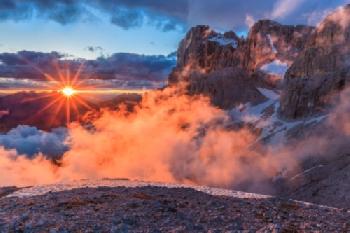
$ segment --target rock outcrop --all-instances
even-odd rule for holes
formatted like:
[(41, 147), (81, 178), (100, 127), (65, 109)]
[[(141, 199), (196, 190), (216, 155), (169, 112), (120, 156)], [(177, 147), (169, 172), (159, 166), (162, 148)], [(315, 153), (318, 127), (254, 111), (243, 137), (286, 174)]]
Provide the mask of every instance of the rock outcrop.
[(191, 73), (190, 80), (188, 85), (188, 89), (191, 94), (202, 94), (210, 96), (211, 100), (214, 105), (224, 109), (229, 109), (242, 103), (250, 103), (255, 105), (266, 99), (260, 92), (256, 87), (257, 83), (255, 79), (251, 78), (248, 73), (244, 70), (236, 67), (237, 68), (226, 68), (218, 70), (208, 73)]
[(331, 14), (321, 23), (310, 37), (303, 52), (297, 57), (285, 76), (284, 90), (281, 99), (281, 112), (284, 117), (291, 118), (297, 118), (307, 116), (323, 110), (328, 104), (330, 94), (337, 93), (345, 87), (350, 79), (350, 4)]
[[(255, 104), (264, 101), (264, 96), (258, 91), (257, 87), (277, 87), (284, 75), (284, 77), (280, 108), (281, 115), (286, 118), (293, 119), (304, 117), (323, 110), (328, 106), (331, 94), (345, 88), (350, 78), (350, 5), (338, 9), (327, 17), (316, 27), (283, 25), (270, 20), (259, 20), (251, 29), (247, 38), (240, 38), (233, 32), (228, 32), (221, 34), (214, 31), (207, 26), (199, 26), (192, 28), (181, 42), (178, 51), (177, 65), (169, 77), (169, 85), (175, 84), (181, 81), (187, 81), (189, 94), (204, 94), (209, 96), (214, 104), (220, 107), (228, 109), (242, 103), (251, 103)], [(282, 64), (286, 66), (276, 79), (265, 67)], [(235, 93), (239, 88), (241, 94)], [(288, 67), (288, 71), (284, 74)]]
[(246, 69), (252, 72), (261, 67), (265, 64), (277, 59), (290, 65), (303, 49), (306, 41), (314, 29), (313, 27), (299, 25), (295, 26), (291, 25), (283, 25), (271, 20), (259, 20), (251, 29), (246, 43), (246, 47), (242, 51), (245, 55), (244, 65)]
[(177, 62), (177, 69), (181, 69), (185, 68), (190, 69), (200, 70), (204, 72), (209, 72), (227, 67), (234, 67), (240, 65), (242, 58), (239, 58), (240, 54), (236, 52), (238, 48), (244, 41), (237, 36), (234, 32), (228, 32), (224, 34), (217, 33), (215, 32), (207, 26), (198, 26), (191, 29), (180, 43), (179, 48), (177, 53), (178, 57)]
[[(272, 197), (257, 197), (260, 195), (239, 193), (241, 197), (226, 195), (235, 192), (230, 190), (223, 190), (222, 194), (216, 196), (189, 188), (177, 188), (153, 186), (149, 184), (143, 187), (135, 186), (126, 187), (116, 186), (106, 186), (101, 184), (97, 187), (74, 188), (73, 186), (66, 190), (59, 192), (55, 186), (51, 191), (42, 195), (28, 195), (20, 197), (0, 197), (0, 232), (349, 232), (349, 221), (350, 213), (345, 209), (333, 208)], [(208, 189), (212, 194), (218, 189)], [(43, 186), (36, 189), (44, 189), (48, 186)], [(242, 196), (251, 196), (252, 198)]]
[(249, 34), (248, 38), (240, 38), (233, 31), (221, 34), (214, 31), (208, 26), (198, 26), (191, 29), (180, 43), (177, 55), (177, 65), (169, 77), (169, 84), (172, 85), (182, 81), (188, 82), (188, 89), (190, 94), (204, 94), (209, 96), (214, 104), (223, 108), (230, 108), (242, 103), (248, 103), (256, 104), (265, 100), (264, 96), (258, 91), (257, 87), (262, 86), (275, 86), (275, 81), (268, 75), (260, 70), (262, 66), (276, 60), (289, 63), (303, 50), (305, 42), (314, 28), (303, 26), (286, 26), (270, 20), (261, 20), (254, 25)]

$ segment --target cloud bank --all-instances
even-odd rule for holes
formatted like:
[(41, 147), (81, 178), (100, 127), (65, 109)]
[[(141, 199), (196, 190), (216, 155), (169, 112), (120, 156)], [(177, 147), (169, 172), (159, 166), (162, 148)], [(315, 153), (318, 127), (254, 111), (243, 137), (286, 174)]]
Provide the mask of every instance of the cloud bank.
[(17, 154), (29, 157), (31, 158), (40, 153), (44, 154), (49, 159), (56, 159), (63, 155), (68, 149), (68, 145), (65, 141), (67, 134), (67, 129), (61, 128), (54, 129), (50, 132), (46, 132), (38, 129), (34, 127), (20, 125), (20, 126), (14, 128), (5, 134), (0, 134), (0, 145), (9, 150), (12, 149), (16, 150)]
[[(203, 97), (192, 97), (182, 94), (182, 90), (172, 89), (166, 89), (162, 91), (155, 91), (144, 96), (143, 100), (133, 113), (121, 111), (113, 112), (107, 111), (99, 118), (93, 122), (94, 130), (88, 130), (78, 125), (72, 125), (69, 131), (70, 150), (65, 153), (59, 162), (59, 166), (54, 165), (39, 152), (33, 159), (18, 157), (14, 151), (0, 150), (0, 169), (7, 177), (0, 176), (0, 185), (15, 184), (19, 185), (40, 184), (86, 178), (111, 178), (122, 177), (126, 178), (168, 182), (195, 183), (227, 187), (249, 181), (251, 187), (258, 183), (262, 180), (272, 176), (283, 163), (292, 163), (287, 159), (280, 160), (277, 156), (273, 159), (268, 156), (262, 156), (257, 152), (248, 148), (254, 143), (255, 137), (247, 129), (235, 130), (228, 130), (225, 126), (230, 122), (228, 116), (225, 112), (210, 105), (209, 100)], [(257, 176), (249, 171), (256, 171)]]
[(88, 130), (78, 125), (72, 125), (69, 130), (69, 136), (70, 150), (65, 153), (59, 162), (59, 166), (54, 165), (40, 153), (31, 159), (17, 156), (15, 152), (3, 150), (0, 153), (0, 169), (7, 177), (0, 177), (0, 185), (22, 185), (52, 183), (77, 179), (98, 178), (122, 178), (167, 182), (193, 183), (225, 187), (237, 186), (253, 190), (262, 189), (261, 183), (271, 178), (284, 166), (297, 166), (293, 157), (274, 155), (261, 151), (255, 145), (256, 136), (247, 129), (230, 129), (230, 119), (226, 112), (210, 105), (210, 101), (206, 98), (199, 96), (188, 96), (183, 93), (182, 89), (168, 88), (163, 90), (151, 92), (144, 96), (142, 103), (132, 113), (124, 111), (105, 111), (102, 116), (93, 121), (93, 130)]
[(256, 19), (265, 18), (271, 18), (279, 20), (283, 23), (296, 24), (305, 24), (309, 22), (317, 23), (316, 19), (323, 15), (322, 12), (328, 11), (346, 3), (350, 3), (348, 0), (325, 0), (321, 1), (317, 0), (267, 0), (263, 1), (259, 0), (252, 0), (248, 1), (238, 0), (221, 0), (217, 1), (205, 0), (187, 0), (169, 1), (155, 0), (151, 1), (141, 0), (113, 0), (109, 1), (95, 0), (32, 0), (25, 1), (16, 0), (6, 0), (0, 2), (0, 20), (11, 20), (15, 21), (26, 20), (34, 18), (42, 18), (54, 21), (64, 25), (77, 22), (85, 22), (98, 19), (100, 13), (108, 16), (111, 23), (126, 30), (139, 27), (146, 25), (152, 25), (157, 28), (164, 31), (179, 30), (185, 29), (196, 24), (208, 24), (217, 28), (242, 30), (246, 28), (245, 19), (247, 14)]
[[(139, 86), (139, 87), (156, 85), (157, 86), (163, 85), (168, 75), (176, 63), (176, 59), (172, 56), (154, 55), (142, 55), (126, 53), (116, 53), (106, 57), (100, 57), (95, 60), (71, 59), (66, 55), (55, 52), (47, 53), (28, 51), (21, 51), (17, 53), (0, 53), (0, 77), (12, 78), (7, 80), (8, 84), (3, 78), (0, 85), (4, 87), (12, 85), (11, 88), (23, 86), (24, 82), (14, 82), (13, 79), (24, 80), (33, 80), (33, 82), (27, 82), (28, 87), (39, 85), (38, 81), (43, 81), (47, 80), (47, 75), (51, 76), (58, 80), (59, 69), (65, 72), (69, 70), (71, 74), (76, 73), (81, 65), (83, 65), (80, 79), (92, 82), (97, 82), (101, 85), (111, 87), (131, 87)], [(94, 50), (97, 48), (89, 48)]]
[(116, 25), (126, 30), (132, 28), (141, 26), (145, 24), (151, 24), (164, 31), (175, 30), (185, 24), (183, 21), (186, 17), (188, 5), (188, 0), (180, 0), (172, 2), (167, 2), (160, 0), (149, 1), (141, 0), (136, 1), (128, 0), (113, 0), (109, 1), (95, 0), (30, 0), (26, 1), (16, 0), (6, 0), (0, 2), (0, 20), (12, 20), (17, 21), (26, 20), (34, 18), (41, 18), (51, 20), (63, 25), (81, 21), (89, 21), (98, 18), (96, 12), (108, 15), (111, 23)]
[[(299, 173), (304, 159), (316, 156), (320, 158), (330, 158), (350, 152), (348, 143), (350, 135), (348, 115), (350, 106), (348, 101), (350, 90), (345, 91), (335, 100), (337, 105), (329, 115), (325, 124), (315, 132), (316, 137), (311, 135), (287, 145), (281, 144), (271, 146), (258, 143), (256, 134), (249, 129), (233, 127), (230, 117), (226, 112), (210, 105), (210, 100), (201, 96), (187, 96), (182, 89), (173, 87), (151, 92), (145, 95), (141, 103), (136, 107), (134, 112), (125, 111), (122, 107), (117, 111), (104, 110), (92, 123), (93, 127), (85, 128), (77, 124), (71, 125), (68, 131), (69, 150), (65, 152), (57, 163), (53, 164), (44, 151), (47, 140), (55, 146), (58, 140), (63, 141), (63, 133), (53, 132), (46, 134), (35, 129), (26, 127), (20, 127), (2, 137), (15, 141), (7, 148), (13, 148), (19, 151), (38, 147), (32, 157), (19, 156), (15, 150), (0, 149), (0, 172), (6, 176), (0, 176), (0, 185), (32, 185), (70, 181), (80, 179), (125, 178), (149, 181), (184, 183), (217, 186), (255, 192), (271, 192), (273, 180), (285, 171)], [(30, 144), (26, 140), (33, 137)], [(57, 145), (58, 150), (63, 149)]]

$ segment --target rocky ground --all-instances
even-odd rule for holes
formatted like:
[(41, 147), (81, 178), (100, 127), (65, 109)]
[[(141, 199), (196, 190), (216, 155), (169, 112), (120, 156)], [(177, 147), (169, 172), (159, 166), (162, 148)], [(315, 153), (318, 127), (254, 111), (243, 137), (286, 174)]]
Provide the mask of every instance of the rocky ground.
[(97, 184), (82, 189), (81, 185), (71, 189), (67, 186), (58, 186), (58, 190), (50, 186), (19, 190), (12, 188), (2, 189), (0, 197), (0, 232), (224, 232), (350, 232), (350, 213), (345, 209), (333, 208), (266, 196), (255, 195), (202, 187), (190, 188), (183, 186), (148, 186), (131, 184), (130, 187), (110, 187), (104, 186), (102, 181), (100, 188)]

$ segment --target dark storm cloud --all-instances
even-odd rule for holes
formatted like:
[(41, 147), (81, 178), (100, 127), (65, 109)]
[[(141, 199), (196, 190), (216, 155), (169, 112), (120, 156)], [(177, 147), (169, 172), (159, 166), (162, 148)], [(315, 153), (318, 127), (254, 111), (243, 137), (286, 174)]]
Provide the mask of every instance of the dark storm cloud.
[(126, 29), (134, 28), (142, 26), (143, 20), (143, 15), (141, 12), (137, 11), (123, 10), (119, 10), (119, 9), (112, 15), (111, 22), (114, 24), (122, 28), (128, 30)]
[(124, 29), (136, 28), (146, 24), (152, 25), (164, 31), (168, 31), (187, 28), (196, 24), (208, 24), (216, 28), (227, 29), (245, 30), (247, 23), (254, 19), (269, 18), (275, 19), (284, 23), (297, 24), (316, 23), (328, 12), (336, 7), (350, 2), (349, 0), (266, 0), (218, 0), (214, 1), (210, 0), (178, 0), (174, 1), (154, 0), (81, 0), (0, 0), (0, 20), (13, 20), (17, 21), (34, 18), (41, 18), (50, 19), (61, 24), (66, 24), (78, 21), (96, 18), (96, 11), (108, 15), (111, 23), (116, 25)]
[(82, 20), (94, 19), (95, 14), (91, 9), (97, 10), (101, 12), (109, 15), (111, 23), (116, 25), (124, 29), (128, 29), (141, 26), (146, 23), (152, 24), (161, 29), (166, 31), (175, 29), (184, 25), (188, 10), (188, 0), (169, 1), (157, 0), (148, 1), (144, 0), (111, 0), (107, 1), (97, 0), (28, 0), (24, 1), (20, 0), (0, 0), (0, 20), (12, 20), (17, 21), (35, 18), (41, 18), (50, 19), (61, 24), (66, 24)]
[(91, 73), (96, 73), (93, 75), (102, 79), (108, 79), (131, 80), (138, 80), (159, 81), (164, 80), (175, 65), (175, 61), (171, 56), (170, 58), (162, 55), (142, 55), (126, 53), (116, 53), (109, 57), (105, 58), (101, 57), (96, 60), (87, 61), (86, 66), (88, 72), (90, 68)]
[[(26, 51), (22, 51), (17, 53), (4, 53), (0, 54), (0, 77), (20, 79), (27, 79), (37, 81), (46, 80), (45, 74), (55, 77), (59, 76), (57, 67), (61, 70), (69, 70), (71, 74), (76, 73), (82, 63), (83, 67), (81, 77), (83, 79), (112, 80), (121, 82), (122, 81), (135, 81), (162, 82), (166, 79), (171, 70), (175, 65), (176, 61), (174, 56), (152, 55), (143, 55), (124, 53), (116, 53), (107, 57), (101, 57), (95, 60), (83, 60), (85, 59), (69, 60), (65, 59), (65, 56), (56, 52), (47, 53)], [(103, 49), (98, 47), (87, 47), (88, 50), (93, 52)]]
[(96, 52), (102, 52), (105, 50), (100, 46), (89, 46), (85, 48), (86, 50), (93, 53)]
[[(218, 1), (204, 0), (195, 0), (190, 1), (188, 21), (190, 25), (201, 24), (208, 24), (216, 28), (227, 29), (245, 30), (249, 20), (250, 21), (253, 19), (258, 20), (264, 18), (273, 19), (282, 23), (289, 24), (301, 24), (316, 23), (323, 17), (325, 13), (337, 7), (350, 2), (349, 0), (265, 0), (222, 0)], [(310, 19), (314, 16), (319, 16), (313, 20)]]
[(45, 77), (42, 73), (50, 73), (51, 68), (55, 62), (64, 57), (65, 56), (56, 52), (47, 53), (27, 51), (21, 51), (17, 53), (0, 53), (0, 77), (22, 78), (31, 79), (44, 79)]
[(21, 51), (17, 53), (0, 53), (0, 62), (1, 60), (4, 65), (12, 66), (21, 65), (26, 65), (29, 63), (37, 64), (42, 66), (47, 65), (53, 62), (53, 61), (64, 57), (64, 55), (57, 52), (45, 53), (41, 52), (25, 51)]
[(175, 30), (177, 26), (182, 27), (186, 25), (186, 21), (188, 14), (189, 0), (164, 1), (164, 0), (112, 0), (108, 1), (98, 0), (94, 0), (89, 3), (111, 15), (111, 22), (123, 28), (127, 29), (143, 25), (145, 23), (151, 24), (164, 31)]
[(81, 1), (71, 0), (28, 0), (24, 1), (20, 0), (0, 0), (0, 19), (5, 20), (11, 19), (16, 21), (21, 20), (29, 19), (34, 17), (45, 18), (53, 20), (61, 24), (65, 24), (76, 21), (81, 18), (87, 13), (84, 9), (84, 7), (81, 3)]

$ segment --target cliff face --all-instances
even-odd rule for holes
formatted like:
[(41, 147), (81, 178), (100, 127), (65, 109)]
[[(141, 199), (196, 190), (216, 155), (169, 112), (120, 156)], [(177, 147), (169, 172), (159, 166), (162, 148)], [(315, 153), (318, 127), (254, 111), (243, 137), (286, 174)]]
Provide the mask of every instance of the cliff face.
[(242, 52), (246, 55), (244, 60), (245, 68), (253, 72), (257, 69), (263, 66), (263, 65), (276, 59), (286, 63), (291, 64), (294, 60), (304, 48), (305, 43), (314, 28), (300, 25), (296, 26), (286, 25), (282, 25), (276, 22), (269, 20), (259, 20), (251, 29), (246, 44), (246, 46)]
[(304, 49), (297, 57), (285, 76), (285, 83), (283, 93), (281, 99), (281, 111), (282, 115), (288, 118), (295, 118), (307, 116), (319, 111), (322, 111), (329, 102), (329, 95), (338, 92), (346, 86), (350, 79), (350, 5), (339, 9), (330, 15), (321, 23), (310, 37)]
[(248, 39), (240, 38), (232, 31), (221, 34), (214, 31), (207, 26), (198, 26), (191, 29), (179, 45), (177, 65), (170, 76), (169, 81), (170, 85), (183, 81), (188, 82), (188, 90), (190, 94), (204, 94), (209, 96), (214, 104), (223, 108), (231, 108), (239, 104), (248, 102), (256, 104), (265, 100), (265, 98), (257, 89), (258, 86), (274, 86), (275, 83), (271, 80), (269, 75), (261, 71), (260, 68), (269, 63), (278, 60), (289, 64), (302, 50), (305, 43), (313, 28), (305, 26), (285, 26), (269, 20), (263, 20), (258, 22), (254, 25), (249, 33)]
[(198, 26), (191, 29), (180, 43), (178, 51), (178, 57), (177, 68), (179, 69), (188, 68), (201, 70), (207, 72), (227, 67), (233, 67), (239, 65), (241, 60), (236, 51), (239, 45), (244, 42), (233, 32), (229, 32), (224, 34), (220, 34), (215, 32), (207, 26)]
[[(256, 104), (264, 101), (264, 96), (258, 91), (257, 87), (268, 87), (272, 88), (277, 85), (276, 79), (281, 79), (284, 75), (280, 108), (281, 115), (286, 118), (293, 119), (308, 116), (316, 112), (323, 111), (328, 104), (332, 93), (336, 93), (345, 88), (350, 78), (350, 4), (337, 10), (331, 14), (315, 28), (301, 25), (295, 26), (283, 25), (270, 20), (260, 20), (251, 29), (247, 38), (240, 38), (233, 32), (228, 32), (221, 34), (214, 31), (207, 26), (198, 26), (191, 29), (180, 44), (178, 51), (178, 58), (177, 65), (169, 78), (170, 85), (175, 84), (180, 81), (187, 81), (189, 94), (204, 94), (209, 96), (214, 104), (220, 107), (228, 109), (242, 103), (248, 103)], [(265, 70), (266, 66), (273, 64), (284, 64), (288, 69), (287, 73), (282, 72), (277, 78)]]

